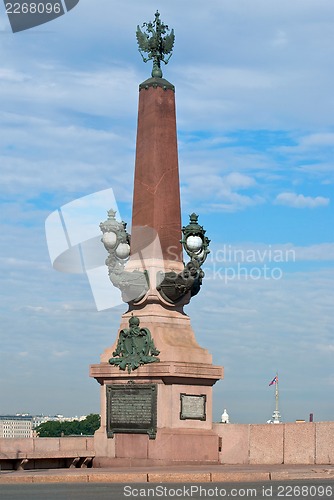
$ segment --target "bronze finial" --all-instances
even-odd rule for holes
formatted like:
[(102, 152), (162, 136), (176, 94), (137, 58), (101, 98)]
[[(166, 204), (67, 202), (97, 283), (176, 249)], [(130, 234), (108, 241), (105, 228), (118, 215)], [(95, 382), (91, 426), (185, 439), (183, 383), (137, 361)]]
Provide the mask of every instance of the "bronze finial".
[[(149, 60), (153, 60), (153, 67), (151, 75), (158, 78), (162, 78), (161, 61), (167, 64), (172, 54), (173, 47), (175, 38), (173, 29), (170, 31), (167, 25), (164, 24), (160, 19), (160, 14), (157, 10), (155, 14), (155, 19), (153, 22), (143, 23), (142, 28), (146, 27), (146, 33), (143, 33), (138, 24), (136, 33), (137, 41), (139, 46), (139, 50), (144, 62), (148, 62)], [(143, 52), (147, 53), (148, 57), (143, 56)], [(168, 54), (170, 55), (166, 58), (165, 58)]]

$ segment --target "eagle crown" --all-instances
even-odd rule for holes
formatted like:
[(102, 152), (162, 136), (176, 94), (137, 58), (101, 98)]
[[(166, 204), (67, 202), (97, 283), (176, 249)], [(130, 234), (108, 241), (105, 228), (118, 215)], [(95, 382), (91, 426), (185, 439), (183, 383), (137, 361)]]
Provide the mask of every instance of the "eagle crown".
[[(153, 67), (151, 75), (158, 78), (162, 78), (161, 61), (167, 64), (172, 54), (173, 47), (175, 38), (173, 29), (170, 31), (167, 25), (160, 20), (160, 14), (157, 10), (155, 14), (155, 19), (153, 22), (143, 23), (142, 28), (146, 28), (146, 33), (142, 31), (138, 24), (137, 28), (136, 35), (140, 53), (145, 63), (153, 59)], [(147, 58), (142, 54), (147, 52)]]

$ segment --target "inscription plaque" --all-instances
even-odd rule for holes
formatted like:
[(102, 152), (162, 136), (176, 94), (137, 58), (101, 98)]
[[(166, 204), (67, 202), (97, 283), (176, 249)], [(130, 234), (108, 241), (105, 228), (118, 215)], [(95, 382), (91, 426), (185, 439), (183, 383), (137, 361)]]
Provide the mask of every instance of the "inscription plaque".
[(193, 419), (205, 421), (206, 419), (206, 395), (193, 395), (182, 393), (180, 395), (181, 410), (180, 411), (180, 419), (182, 420), (189, 419)]
[(157, 427), (157, 384), (138, 384), (132, 383), (130, 384), (107, 385), (106, 389), (107, 399), (107, 433), (108, 437), (113, 437), (115, 432), (122, 433), (148, 433), (150, 439), (155, 439)]

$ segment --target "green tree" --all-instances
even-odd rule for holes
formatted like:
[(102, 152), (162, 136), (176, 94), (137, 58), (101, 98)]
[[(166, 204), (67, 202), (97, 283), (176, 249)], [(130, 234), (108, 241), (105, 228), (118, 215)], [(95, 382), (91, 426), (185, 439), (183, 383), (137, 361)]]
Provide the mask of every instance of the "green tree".
[(83, 434), (89, 435), (94, 434), (96, 430), (100, 427), (100, 423), (101, 419), (100, 420), (100, 415), (96, 414), (89, 414), (84, 421), (80, 422), (82, 425), (83, 430)]
[(97, 414), (89, 414), (85, 419), (81, 421), (77, 420), (70, 422), (48, 421), (39, 425), (35, 430), (40, 437), (57, 437), (73, 435), (93, 435), (95, 431), (99, 428), (100, 424), (100, 416)]

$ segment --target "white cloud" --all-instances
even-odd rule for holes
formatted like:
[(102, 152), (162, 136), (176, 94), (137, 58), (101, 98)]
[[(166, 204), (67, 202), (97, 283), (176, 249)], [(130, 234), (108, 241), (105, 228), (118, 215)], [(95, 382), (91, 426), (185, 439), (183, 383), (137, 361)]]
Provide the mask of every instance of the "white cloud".
[(4, 67), (0, 69), (0, 86), (3, 86), (3, 84), (8, 82), (12, 85), (17, 83), (22, 84), (22, 82), (30, 81), (32, 77), (28, 75), (15, 70), (16, 69), (10, 68), (4, 68)]
[(230, 188), (237, 189), (243, 189), (248, 188), (255, 185), (256, 183), (255, 179), (250, 177), (250, 176), (245, 175), (238, 172), (233, 172), (222, 178), (224, 183)]
[(334, 352), (334, 344), (320, 344), (316, 346), (316, 348), (323, 352), (328, 354)]
[(331, 132), (318, 132), (310, 134), (303, 135), (299, 137), (294, 137), (295, 145), (289, 146), (278, 146), (277, 149), (282, 152), (291, 154), (299, 156), (304, 156), (306, 157), (312, 153), (321, 153), (323, 150), (332, 149), (334, 145), (334, 134)]
[(26, 357), (30, 354), (29, 353), (28, 351), (22, 351), (18, 353), (18, 356), (21, 357)]
[(59, 351), (56, 350), (52, 351), (52, 356), (56, 357), (57, 358), (61, 358), (69, 355), (70, 354), (69, 351), (65, 350), (67, 351)]
[(267, 244), (255, 242), (247, 242), (240, 244), (221, 243), (215, 242), (210, 244), (211, 252), (207, 259), (207, 263), (212, 263), (214, 262), (229, 265), (240, 262), (250, 264), (257, 263), (270, 262), (278, 265), (290, 262), (296, 263), (310, 261), (316, 261), (320, 262), (327, 261), (334, 261), (334, 243), (323, 243), (306, 246), (296, 246), (291, 243), (277, 244)]
[(45, 307), (39, 306), (31, 306), (27, 305), (22, 308), (24, 311), (24, 309), (28, 311), (40, 313), (44, 313), (49, 312)]
[(237, 193), (229, 192), (222, 197), (223, 201), (221, 202), (203, 204), (203, 210), (211, 212), (235, 212), (258, 205), (263, 204), (265, 200), (259, 196), (249, 196), (241, 195)]
[(334, 260), (334, 243), (323, 243), (319, 244), (313, 245), (307, 247), (295, 246), (296, 247), (291, 246), (296, 255), (296, 260), (300, 261), (301, 260), (311, 260), (309, 261), (315, 260), (319, 261)]
[(309, 196), (305, 196), (302, 194), (298, 194), (290, 192), (283, 192), (276, 196), (275, 203), (292, 207), (297, 208), (314, 208), (321, 207), (329, 205), (330, 201), (329, 198), (319, 196), (313, 197)]
[(263, 203), (264, 199), (260, 196), (256, 194), (239, 194), (238, 190), (255, 186), (256, 182), (251, 177), (236, 173), (232, 173), (225, 177), (221, 177), (220, 175), (192, 176), (187, 179), (187, 184), (183, 185), (182, 194), (184, 201), (198, 199), (201, 202), (202, 210), (218, 212), (225, 211), (232, 212), (242, 210), (248, 207)]
[(311, 134), (302, 138), (300, 141), (300, 146), (303, 148), (307, 148), (323, 146), (334, 146), (334, 133), (328, 133), (317, 133)]

